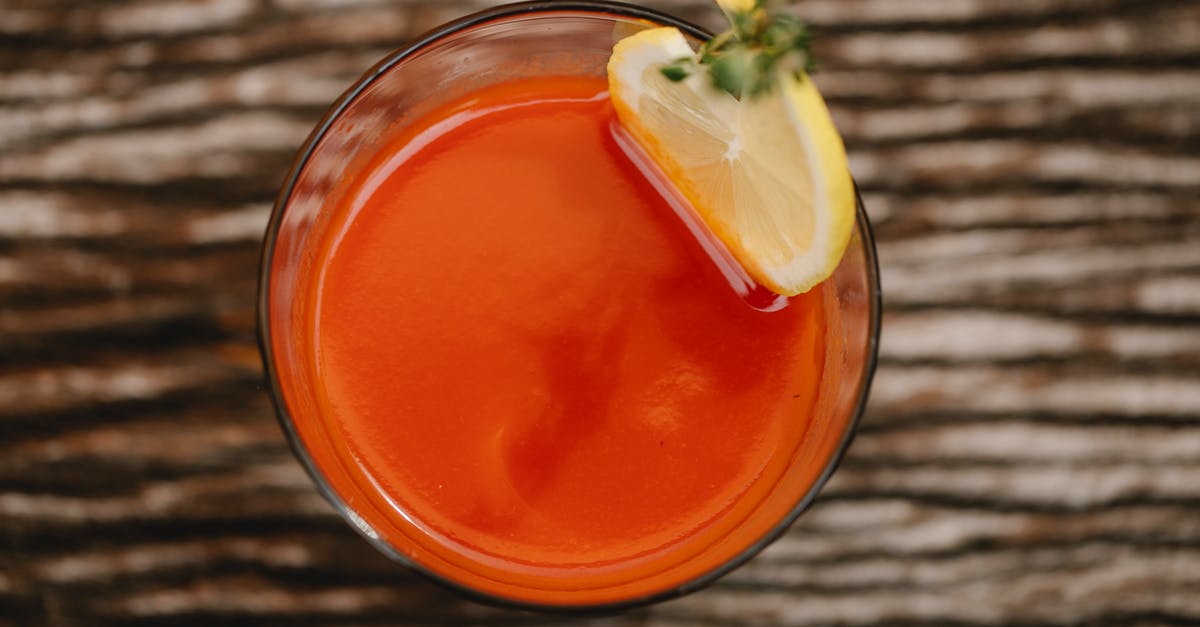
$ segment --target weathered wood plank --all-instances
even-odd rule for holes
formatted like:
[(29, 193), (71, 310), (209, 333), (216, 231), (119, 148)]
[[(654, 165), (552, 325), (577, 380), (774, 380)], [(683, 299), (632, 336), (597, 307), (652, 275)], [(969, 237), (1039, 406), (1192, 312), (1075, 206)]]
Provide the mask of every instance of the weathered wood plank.
[(881, 365), (872, 396), (874, 407), (891, 414), (942, 412), (1029, 413), (1050, 413), (1065, 417), (1097, 415), (1172, 417), (1183, 425), (1192, 424), (1200, 413), (1200, 390), (1194, 374), (1138, 374), (1117, 371), (1095, 372), (1085, 363), (1069, 364), (960, 365)]

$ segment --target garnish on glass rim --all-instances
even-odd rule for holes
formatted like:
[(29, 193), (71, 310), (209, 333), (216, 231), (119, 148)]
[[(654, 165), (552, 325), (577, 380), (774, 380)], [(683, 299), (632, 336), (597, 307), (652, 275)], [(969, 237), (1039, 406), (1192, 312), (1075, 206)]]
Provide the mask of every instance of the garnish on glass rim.
[(697, 55), (683, 56), (663, 66), (660, 71), (670, 80), (678, 82), (699, 71), (706, 70), (714, 86), (740, 99), (744, 95), (752, 97), (770, 91), (775, 82), (773, 76), (776, 70), (788, 71), (797, 76), (815, 71), (815, 65), (811, 52), (811, 36), (808, 27), (799, 17), (783, 11), (769, 11), (769, 5), (778, 4), (767, 0), (716, 0), (730, 22), (731, 28), (715, 36), (701, 45)]
[(617, 42), (608, 65), (610, 95), (620, 122), (756, 282), (786, 297), (805, 292), (830, 276), (837, 267), (854, 228), (856, 200), (844, 147), (825, 104), (808, 74), (812, 66), (808, 30), (801, 20), (777, 8), (770, 0), (716, 0), (731, 22), (731, 29), (708, 40), (695, 52), (679, 30), (671, 27), (644, 30)]

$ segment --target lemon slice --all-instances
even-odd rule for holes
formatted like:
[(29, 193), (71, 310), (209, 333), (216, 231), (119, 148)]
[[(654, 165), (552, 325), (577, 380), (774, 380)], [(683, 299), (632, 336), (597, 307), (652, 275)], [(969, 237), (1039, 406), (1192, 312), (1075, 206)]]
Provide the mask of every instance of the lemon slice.
[(706, 75), (696, 73), (677, 83), (665, 77), (660, 70), (663, 65), (694, 54), (681, 32), (670, 27), (645, 30), (617, 42), (608, 65), (610, 96), (622, 125), (660, 168), (708, 226), (759, 284), (787, 297), (807, 291), (834, 273), (849, 240), (855, 220), (855, 197), (844, 146), (821, 97), (810, 79), (780, 72), (770, 93), (739, 100), (712, 86)]

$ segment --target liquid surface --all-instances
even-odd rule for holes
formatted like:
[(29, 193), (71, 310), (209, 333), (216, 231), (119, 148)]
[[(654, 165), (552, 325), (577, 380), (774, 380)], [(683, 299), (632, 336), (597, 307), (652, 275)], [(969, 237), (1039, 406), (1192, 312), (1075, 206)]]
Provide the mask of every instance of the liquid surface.
[(825, 355), (822, 295), (818, 289), (769, 314), (750, 307), (733, 289), (684, 224), (617, 144), (603, 79), (557, 78), (522, 81), (491, 87), (443, 108), (389, 144), (337, 208), (312, 286), (314, 362), (330, 431), (347, 443), (347, 460), (384, 494), (399, 521), (414, 525), (456, 551), (517, 566), (602, 567), (666, 551), (705, 529), (736, 526), (785, 472), (806, 429)]

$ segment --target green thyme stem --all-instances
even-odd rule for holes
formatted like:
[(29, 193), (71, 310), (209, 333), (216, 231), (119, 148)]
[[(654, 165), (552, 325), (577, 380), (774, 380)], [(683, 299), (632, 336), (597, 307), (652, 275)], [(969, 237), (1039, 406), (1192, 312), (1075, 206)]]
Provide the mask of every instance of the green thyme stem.
[(681, 81), (691, 75), (702, 71), (707, 73), (713, 85), (737, 98), (754, 97), (771, 91), (778, 70), (791, 72), (797, 76), (814, 71), (815, 66), (811, 52), (811, 34), (806, 24), (799, 18), (779, 8), (778, 3), (770, 0), (755, 0), (746, 10), (725, 10), (731, 28), (716, 35), (701, 46), (696, 58), (684, 57), (671, 62), (661, 69), (664, 76), (673, 81)]

